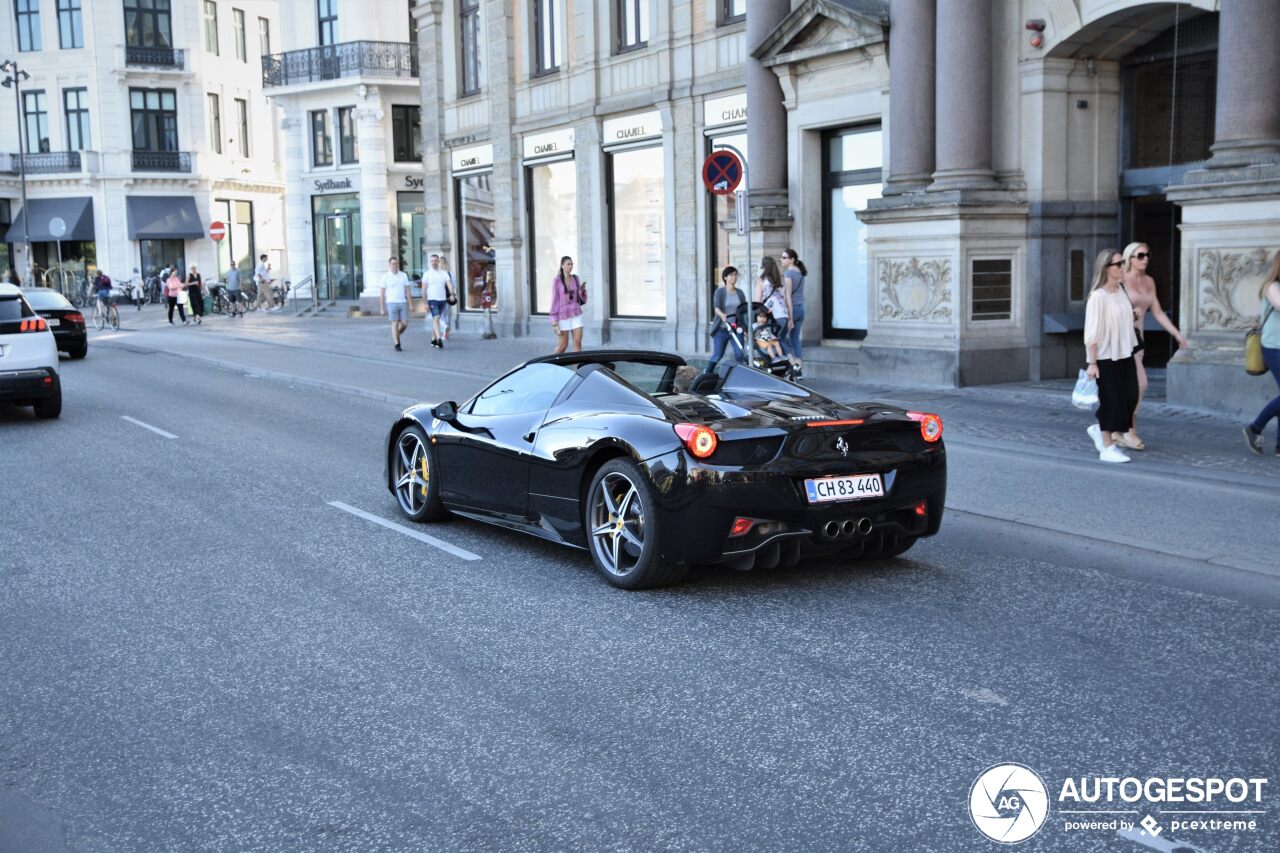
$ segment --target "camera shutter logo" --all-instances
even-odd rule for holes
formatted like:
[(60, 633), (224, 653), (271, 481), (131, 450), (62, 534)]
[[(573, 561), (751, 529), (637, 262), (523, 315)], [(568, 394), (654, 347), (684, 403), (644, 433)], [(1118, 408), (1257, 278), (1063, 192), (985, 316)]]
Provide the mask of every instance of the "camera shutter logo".
[(1048, 795), (1044, 781), (1036, 772), (1022, 765), (1010, 763), (991, 766), (974, 781), (970, 791), (969, 810), (971, 819), (977, 829), (987, 838), (1001, 843), (1015, 844), (1031, 838), (1045, 823), (1048, 813)]

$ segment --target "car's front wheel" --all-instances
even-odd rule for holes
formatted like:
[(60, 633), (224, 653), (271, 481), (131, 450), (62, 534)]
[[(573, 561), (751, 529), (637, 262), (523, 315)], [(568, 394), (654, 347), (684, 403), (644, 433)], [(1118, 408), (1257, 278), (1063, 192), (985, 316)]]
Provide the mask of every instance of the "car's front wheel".
[(432, 449), (424, 432), (420, 427), (412, 425), (400, 432), (392, 449), (391, 469), (394, 492), (402, 512), (411, 520), (418, 522), (439, 520), (446, 515), (437, 478), (433, 477), (434, 461)]
[(656, 512), (656, 497), (652, 485), (637, 465), (627, 459), (614, 459), (604, 464), (596, 474), (589, 487), (585, 516), (590, 551), (596, 567), (609, 583), (625, 589), (651, 588), (677, 582), (684, 576), (687, 566), (665, 562), (661, 556), (659, 521)]

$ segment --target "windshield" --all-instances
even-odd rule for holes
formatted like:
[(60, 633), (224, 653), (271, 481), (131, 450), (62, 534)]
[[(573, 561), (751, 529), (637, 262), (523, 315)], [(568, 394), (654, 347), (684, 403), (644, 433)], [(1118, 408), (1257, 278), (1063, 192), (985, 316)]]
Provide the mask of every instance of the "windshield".
[(27, 290), (23, 292), (27, 300), (34, 309), (57, 309), (72, 308), (71, 304), (57, 291), (45, 289), (41, 290)]

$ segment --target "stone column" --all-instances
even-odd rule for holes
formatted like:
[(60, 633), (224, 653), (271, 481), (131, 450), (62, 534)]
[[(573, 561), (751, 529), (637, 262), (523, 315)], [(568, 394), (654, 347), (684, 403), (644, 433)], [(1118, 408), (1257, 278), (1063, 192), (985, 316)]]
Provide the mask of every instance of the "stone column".
[[(284, 194), (285, 236), (288, 269), (291, 280), (296, 282), (308, 276), (314, 276), (313, 228), (311, 205), (311, 188), (302, 175), (308, 167), (308, 129), (305, 114), (295, 105), (291, 105), (281, 123), (284, 134), (283, 156), (284, 160), (284, 172), (287, 177), (286, 190)], [(310, 291), (305, 289), (303, 293), (309, 295)]]
[[(506, 0), (487, 0), (482, 8), (488, 66), (484, 84), (487, 92), (494, 164), (491, 184), (494, 209), (495, 234), (493, 239), (498, 296), (498, 311), (495, 320), (505, 331), (515, 327), (514, 318), (528, 317), (531, 311), (525, 273), (522, 212), (521, 205), (522, 151), (520, 138), (511, 132), (514, 121), (513, 82), (515, 75), (515, 22), (508, 14)], [(460, 280), (466, 275), (465, 246), (458, 246), (455, 277)]]
[(1232, 0), (1221, 4), (1219, 28), (1215, 137), (1209, 168), (1247, 165), (1280, 160), (1280, 48), (1275, 40), (1280, 28), (1280, 4), (1273, 0)]
[(356, 113), (359, 149), (361, 226), (363, 286), (362, 298), (377, 296), (382, 274), (386, 272), (389, 258), (393, 251), (392, 229), (387, 164), (387, 134), (378, 90), (374, 87), (358, 86), (357, 90), (358, 102)]
[(787, 118), (781, 86), (775, 73), (751, 55), (777, 28), (790, 11), (788, 0), (751, 0), (747, 7), (746, 28), (747, 59), (746, 74), (748, 105), (748, 143), (751, 154), (750, 171), (750, 189), (754, 198), (756, 190), (785, 190), (787, 186)]
[(930, 191), (997, 188), (992, 167), (992, 25), (991, 0), (938, 0), (936, 19), (936, 128), (936, 169)]
[(923, 190), (930, 184), (935, 167), (935, 36), (936, 12), (934, 0), (891, 0), (889, 44), (890, 79), (890, 161), (889, 176), (883, 191), (885, 196)]
[(418, 26), (419, 74), (421, 97), (424, 208), (427, 212), (424, 235), (429, 251), (449, 251), (451, 246), (448, 210), (450, 177), (447, 151), (444, 147), (444, 66), (442, 45), (449, 36), (449, 29), (443, 17), (443, 0), (419, 0), (412, 10)]

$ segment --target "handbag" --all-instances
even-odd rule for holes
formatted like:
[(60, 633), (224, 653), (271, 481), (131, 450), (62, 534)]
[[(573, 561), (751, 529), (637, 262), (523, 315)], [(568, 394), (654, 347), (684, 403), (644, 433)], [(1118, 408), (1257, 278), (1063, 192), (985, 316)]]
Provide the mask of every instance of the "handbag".
[(1274, 310), (1274, 306), (1269, 306), (1261, 323), (1248, 330), (1245, 336), (1245, 369), (1248, 374), (1255, 376), (1263, 375), (1268, 372), (1262, 352), (1261, 333)]
[(584, 306), (587, 302), (586, 281), (581, 281), (578, 286), (578, 303)]
[(453, 306), (457, 304), (458, 300), (454, 290), (452, 286), (453, 282), (451, 274), (449, 274), (446, 296), (446, 305)]
[(1098, 389), (1096, 380), (1088, 377), (1086, 369), (1080, 369), (1077, 381), (1073, 390), (1071, 399), (1073, 406), (1079, 409), (1088, 410), (1099, 403)]

